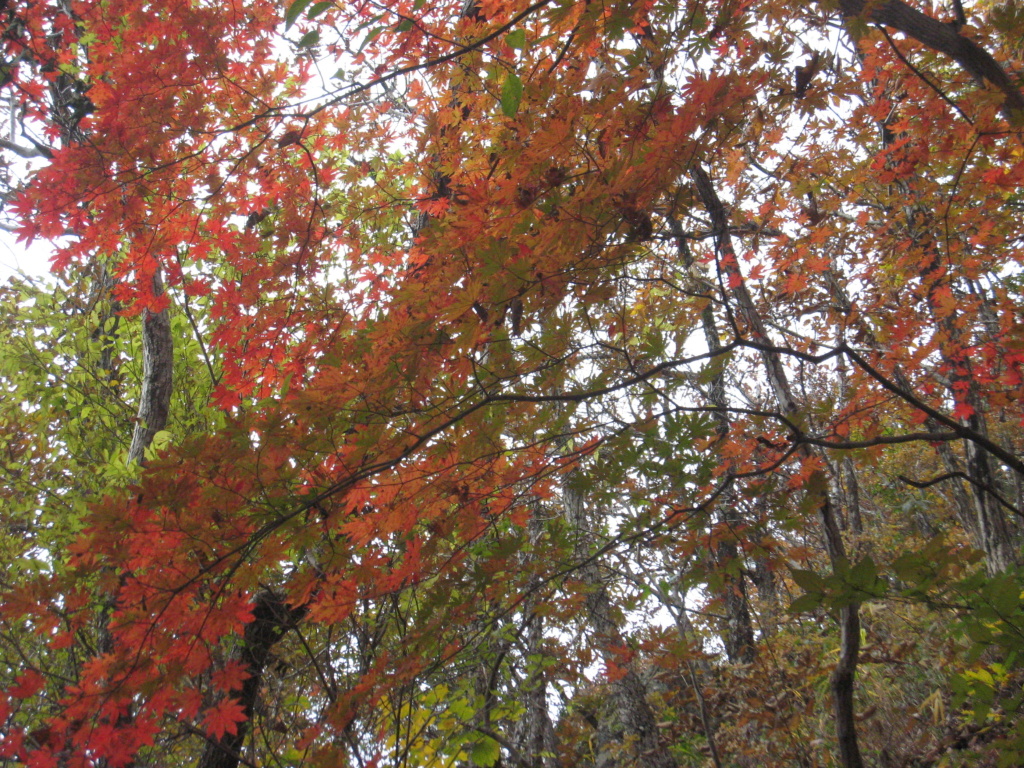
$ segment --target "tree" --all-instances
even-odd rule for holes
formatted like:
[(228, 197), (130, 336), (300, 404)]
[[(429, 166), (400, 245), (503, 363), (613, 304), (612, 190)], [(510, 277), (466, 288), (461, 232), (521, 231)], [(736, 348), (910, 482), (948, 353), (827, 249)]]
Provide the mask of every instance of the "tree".
[(1020, 16), (1013, 3), (944, 9), (900, 2), (482, 2), (154, 4), (63, 2), (5, 4), (3, 85), (9, 97), (4, 200), (12, 232), (54, 244), (54, 283), (14, 280), (3, 293), (4, 554), (2, 760), (25, 765), (644, 765), (889, 765), (932, 762), (953, 749), (1014, 765), (1022, 755), (1020, 517), (1024, 504), (1020, 447), (1022, 114)]

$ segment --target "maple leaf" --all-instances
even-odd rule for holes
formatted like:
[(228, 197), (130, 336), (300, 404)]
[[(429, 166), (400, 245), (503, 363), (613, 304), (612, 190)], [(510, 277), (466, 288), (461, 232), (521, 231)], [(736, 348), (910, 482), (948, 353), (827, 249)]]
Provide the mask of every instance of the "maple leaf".
[(29, 670), (17, 677), (15, 684), (8, 692), (12, 697), (24, 699), (32, 696), (42, 689), (45, 683), (45, 679), (42, 674), (35, 670)]
[(951, 286), (947, 285), (942, 285), (931, 290), (931, 295), (938, 317), (944, 317), (951, 316), (957, 312), (959, 304), (956, 298), (953, 294)]
[(204, 713), (203, 722), (207, 732), (212, 738), (220, 740), (224, 735), (235, 735), (238, 731), (238, 725), (246, 720), (245, 708), (239, 700), (232, 698), (224, 698)]
[[(805, 628), (757, 621), (780, 615), (781, 562), (802, 560), (844, 582), (850, 541), (897, 563), (910, 530), (935, 528), (985, 550), (988, 572), (1006, 574), (977, 592), (1013, 607), (1018, 533), (988, 504), (994, 536), (979, 538), (952, 494), (931, 493), (926, 510), (886, 475), (905, 465), (927, 474), (951, 459), (933, 452), (918, 405), (951, 402), (979, 456), (965, 471), (1022, 475), (1010, 426), (1022, 420), (1014, 327), (1021, 314), (1019, 194), (1024, 162), (1014, 128), (1016, 28), (978, 16), (971, 38), (914, 2), (914, 29), (900, 28), (904, 1), (711, 3), (685, 14), (677, 3), (424, 2), (152, 3), (82, 0), (71, 15), (48, 3), (9, 3), (11, 119), (61, 151), (34, 157), (9, 211), (16, 234), (60, 240), (54, 267), (65, 280), (51, 292), (0, 288), (0, 407), (5, 473), (0, 551), (14, 561), (2, 596), (4, 658), (25, 660), (0, 676), (36, 738), (34, 762), (74, 723), (62, 762), (128, 764), (144, 745), (187, 754), (168, 719), (200, 720), (214, 740), (241, 732), (250, 674), (273, 682), (282, 743), (315, 745), (319, 764), (351, 764), (346, 734), (401, 734), (358, 763), (402, 753), (412, 765), (466, 761), (465, 723), (486, 723), (510, 742), (472, 737), (480, 764), (537, 751), (517, 736), (546, 726), (480, 703), (480, 679), (516, 703), (547, 696), (554, 680), (582, 698), (567, 705), (551, 746), (566, 764), (594, 762), (578, 712), (628, 711), (596, 728), (623, 732), (612, 757), (671, 768), (686, 703), (674, 692), (616, 691), (630, 673), (643, 686), (657, 667), (711, 693), (707, 749), (768, 765), (829, 760), (817, 745), (788, 749), (748, 691), (782, 691), (769, 708), (790, 731), (840, 733), (823, 719), (845, 711), (806, 686), (808, 667), (856, 678), (858, 597), (828, 595), (844, 629), (808, 647)], [(968, 653), (933, 600), (920, 600), (902, 627), (874, 615), (867, 634), (904, 639), (922, 664), (900, 666), (891, 684), (909, 702), (933, 660), (974, 672), (996, 627), (977, 627)], [(882, 33), (865, 34), (854, 54), (806, 52), (809, 18), (838, 9), (849, 24), (896, 29), (932, 51), (927, 83)], [(176, 438), (169, 451), (126, 467), (122, 448), (151, 417), (153, 373), (174, 370), (165, 415)], [(736, 667), (683, 663), (691, 630), (629, 625), (672, 604), (694, 601), (700, 630)], [(158, 313), (171, 322), (174, 354), (161, 368), (145, 339)], [(59, 684), (34, 670), (60, 670), (81, 659), (57, 709), (38, 698)], [(320, 59), (347, 51), (344, 70), (325, 88)], [(890, 707), (894, 734), (928, 727)], [(770, 635), (778, 665), (746, 663)], [(297, 28), (300, 53), (281, 48), (282, 25)], [(274, 745), (254, 739), (243, 748), (265, 764)], [(869, 526), (860, 521), (858, 498), (874, 501)], [(585, 675), (596, 657), (606, 661), (606, 679)], [(926, 587), (945, 592), (960, 586), (943, 576)], [(828, 445), (855, 433), (864, 447)], [(82, 640), (100, 628), (104, 651)], [(977, 71), (994, 87), (976, 93)]]
[(963, 402), (958, 402), (953, 409), (953, 414), (957, 419), (964, 420), (968, 419), (976, 413), (976, 409), (972, 406)]
[(244, 663), (236, 660), (231, 660), (225, 664), (222, 668), (215, 671), (211, 676), (211, 682), (216, 689), (227, 692), (241, 689), (242, 683), (247, 679), (251, 677), (251, 673)]

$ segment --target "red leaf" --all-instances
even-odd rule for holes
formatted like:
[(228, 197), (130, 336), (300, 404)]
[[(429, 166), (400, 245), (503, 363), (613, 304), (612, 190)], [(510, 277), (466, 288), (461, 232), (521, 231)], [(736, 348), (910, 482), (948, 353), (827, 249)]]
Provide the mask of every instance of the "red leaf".
[(243, 705), (237, 699), (224, 698), (215, 706), (207, 711), (203, 719), (207, 732), (212, 738), (221, 739), (225, 734), (233, 735), (237, 734), (238, 724), (247, 720)]
[(16, 685), (9, 692), (11, 696), (22, 699), (27, 698), (37, 693), (43, 687), (45, 680), (43, 676), (35, 670), (29, 670), (16, 678)]
[(971, 405), (964, 403), (957, 403), (953, 411), (954, 416), (959, 419), (966, 419), (974, 415), (976, 411)]
[(239, 661), (230, 661), (224, 665), (224, 667), (212, 673), (211, 678), (211, 682), (218, 690), (227, 691), (240, 690), (243, 682), (252, 676), (245, 664)]

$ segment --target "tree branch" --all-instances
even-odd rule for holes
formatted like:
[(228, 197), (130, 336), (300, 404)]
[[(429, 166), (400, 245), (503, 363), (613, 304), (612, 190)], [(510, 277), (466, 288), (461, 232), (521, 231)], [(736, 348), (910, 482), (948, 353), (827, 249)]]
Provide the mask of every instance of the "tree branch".
[(882, 0), (876, 3), (865, 0), (839, 0), (839, 8), (845, 17), (861, 16), (875, 23), (894, 28), (934, 51), (944, 54), (955, 61), (974, 78), (987, 81), (1000, 90), (1004, 96), (1004, 111), (1011, 122), (1018, 123), (1024, 118), (1024, 95), (998, 61), (982, 47), (960, 33), (958, 27), (944, 23), (912, 7), (901, 0)]

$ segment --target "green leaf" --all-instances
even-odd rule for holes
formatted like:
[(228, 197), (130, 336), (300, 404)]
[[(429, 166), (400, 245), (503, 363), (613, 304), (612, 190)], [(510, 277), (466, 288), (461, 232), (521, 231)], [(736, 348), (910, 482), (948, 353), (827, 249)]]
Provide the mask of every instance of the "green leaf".
[(858, 587), (866, 585), (870, 586), (874, 581), (877, 575), (877, 569), (873, 560), (870, 556), (866, 556), (856, 563), (850, 571), (849, 579), (851, 584)]
[(523, 90), (523, 84), (517, 75), (510, 73), (506, 78), (502, 86), (501, 99), (501, 107), (503, 114), (507, 117), (514, 117), (518, 110), (521, 101)]
[(525, 30), (519, 29), (508, 33), (505, 38), (506, 44), (515, 49), (521, 49), (525, 48), (526, 40)]
[(791, 604), (788, 609), (790, 613), (806, 613), (817, 609), (823, 603), (823, 595), (815, 593), (808, 593), (796, 598)]
[(975, 706), (973, 712), (974, 720), (977, 725), (984, 725), (991, 711), (991, 704), (984, 702), (978, 702)]
[(316, 2), (310, 9), (306, 17), (312, 20), (334, 5), (334, 2)]
[(822, 594), (825, 590), (825, 582), (819, 575), (810, 570), (794, 569), (791, 569), (791, 575), (795, 583), (807, 592)]
[(299, 41), (297, 45), (300, 48), (312, 46), (319, 42), (320, 38), (320, 32), (315, 30), (305, 34)]
[(474, 764), (483, 768), (487, 768), (495, 764), (498, 760), (500, 756), (500, 748), (497, 742), (493, 739), (487, 737), (482, 740), (475, 743), (470, 752), (471, 759)]
[(883, 597), (887, 590), (888, 584), (886, 580), (879, 577), (876, 564), (870, 556), (866, 556), (853, 566), (848, 576), (848, 585), (858, 592), (875, 597)]
[(357, 52), (361, 52), (368, 45), (374, 42), (381, 33), (387, 28), (383, 26), (377, 26), (368, 32), (361, 42)]
[(990, 602), (999, 617), (1004, 619), (1012, 616), (1020, 608), (1021, 587), (1011, 575), (1002, 575), (993, 578), (984, 591), (984, 595)]
[(871, 30), (869, 23), (863, 16), (848, 16), (845, 20), (849, 34), (855, 40), (859, 40), (867, 35)]
[(285, 29), (289, 29), (310, 4), (312, 0), (296, 0), (287, 8), (285, 15)]

